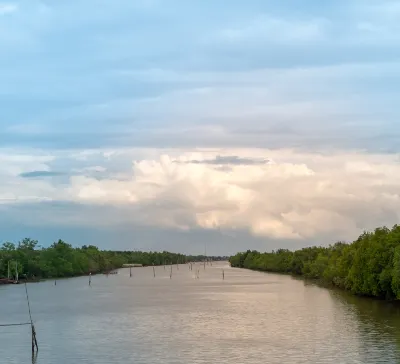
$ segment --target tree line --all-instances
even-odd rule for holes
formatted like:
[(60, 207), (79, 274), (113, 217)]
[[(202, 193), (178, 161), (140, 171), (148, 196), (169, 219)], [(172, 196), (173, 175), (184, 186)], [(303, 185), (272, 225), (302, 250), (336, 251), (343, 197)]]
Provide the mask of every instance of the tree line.
[(391, 229), (384, 227), (378, 228), (371, 232), (364, 232), (352, 243), (338, 242), (327, 247), (317, 246), (310, 247), (295, 251), (280, 249), (276, 251), (263, 253), (249, 250), (235, 255), (230, 258), (231, 266), (271, 272), (286, 273), (319, 280), (324, 283), (348, 290), (355, 294), (381, 298), (389, 300), (400, 300), (400, 226), (396, 225)]
[(0, 248), (0, 277), (7, 277), (9, 268), (12, 277), (15, 277), (17, 271), (20, 278), (25, 277), (29, 279), (38, 278), (70, 277), (92, 273), (93, 274), (105, 272), (122, 267), (123, 264), (141, 264), (145, 266), (152, 265), (172, 264), (183, 263), (190, 260), (194, 261), (199, 259), (194, 256), (189, 257), (182, 254), (168, 252), (114, 251), (99, 250), (96, 246), (90, 245), (85, 245), (81, 247), (75, 247), (61, 240), (54, 243), (49, 247), (45, 248), (39, 246), (37, 240), (26, 238), (16, 244), (8, 242), (2, 244)]

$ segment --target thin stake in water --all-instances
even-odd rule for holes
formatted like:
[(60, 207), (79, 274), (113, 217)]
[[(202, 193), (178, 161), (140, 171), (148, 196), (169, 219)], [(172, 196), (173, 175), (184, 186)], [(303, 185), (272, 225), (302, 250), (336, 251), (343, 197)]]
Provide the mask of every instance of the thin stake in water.
[(15, 268), (16, 272), (15, 276), (16, 278), (16, 282), (18, 282), (18, 262), (16, 262)]
[(38, 346), (37, 342), (35, 329), (34, 327), (32, 318), (31, 313), (29, 298), (28, 293), (26, 282), (25, 283), (25, 288), (29, 314), (31, 326), (32, 341), (31, 342), (32, 351), (32, 355), (34, 355), (35, 349), (36, 346), (36, 351), (38, 351)]

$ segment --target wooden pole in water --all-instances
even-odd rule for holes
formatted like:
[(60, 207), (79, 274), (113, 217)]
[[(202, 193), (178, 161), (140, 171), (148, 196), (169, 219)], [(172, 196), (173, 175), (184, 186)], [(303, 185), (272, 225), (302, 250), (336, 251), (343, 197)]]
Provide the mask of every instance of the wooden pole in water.
[(25, 283), (25, 288), (29, 314), (31, 326), (31, 330), (32, 338), (31, 343), (32, 351), (32, 355), (34, 355), (35, 349), (36, 346), (36, 351), (38, 351), (38, 346), (36, 336), (36, 334), (32, 319), (30, 305), (29, 299), (26, 282)]
[(153, 262), (153, 275), (154, 279), (156, 276), (154, 264)]
[(172, 266), (171, 264), (170, 275), (170, 279), (172, 279)]
[(16, 282), (18, 282), (18, 263), (17, 261), (15, 267), (16, 273), (15, 278), (16, 276)]
[(132, 267), (130, 267), (130, 277), (132, 277)]
[(89, 274), (89, 286), (91, 286), (91, 271)]
[(31, 325), (31, 346), (32, 354), (33, 356), (35, 351), (35, 347), (34, 336), (33, 325)]
[(224, 269), (222, 269), (222, 278), (224, 281)]

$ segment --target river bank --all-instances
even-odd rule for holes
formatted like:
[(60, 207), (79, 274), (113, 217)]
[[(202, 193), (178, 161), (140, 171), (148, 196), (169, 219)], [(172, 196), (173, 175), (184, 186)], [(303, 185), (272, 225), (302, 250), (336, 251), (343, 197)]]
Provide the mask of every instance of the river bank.
[(105, 273), (120, 268), (125, 264), (140, 264), (144, 266), (170, 264), (176, 264), (180, 262), (184, 262), (191, 258), (182, 254), (167, 252), (115, 251), (110, 251), (102, 250), (92, 245), (79, 247), (75, 247), (61, 240), (56, 242), (47, 248), (39, 248), (36, 240), (28, 239), (24, 239), (16, 245), (11, 243), (3, 243), (0, 247), (0, 278), (4, 279), (7, 277), (13, 281), (17, 281), (18, 277), (29, 281), (41, 279), (56, 279)]
[(400, 227), (396, 225), (391, 230), (386, 227), (378, 228), (371, 232), (366, 232), (361, 235), (353, 242), (349, 244), (341, 242), (336, 243), (327, 247), (321, 247), (315, 246), (293, 251), (282, 249), (268, 253), (262, 253), (249, 250), (232, 256), (229, 261), (232, 267), (237, 267), (275, 273), (283, 273), (316, 280), (324, 285), (336, 287), (354, 294), (388, 300), (400, 300)]

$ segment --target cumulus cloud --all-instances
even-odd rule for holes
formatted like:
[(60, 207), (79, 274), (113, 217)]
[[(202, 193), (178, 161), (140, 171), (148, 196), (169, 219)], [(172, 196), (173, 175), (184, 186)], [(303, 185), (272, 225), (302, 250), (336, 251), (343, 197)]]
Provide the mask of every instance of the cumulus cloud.
[[(383, 224), (392, 225), (398, 221), (400, 167), (398, 155), (342, 151), (329, 153), (305, 152), (287, 149), (232, 149), (211, 148), (207, 149), (146, 149), (81, 151), (76, 153), (59, 152), (49, 156), (38, 151), (36, 155), (20, 154), (0, 154), (1, 163), (0, 206), (47, 202), (42, 206), (40, 220), (68, 226), (115, 227), (130, 226), (181, 231), (218, 231), (227, 234), (242, 234), (246, 232), (256, 238), (285, 242), (294, 240), (303, 245), (311, 242), (326, 243), (341, 239), (351, 239), (361, 232)], [(73, 214), (58, 208), (55, 215), (53, 206), (76, 206)], [(61, 165), (66, 175), (49, 177), (53, 170), (60, 170)]]
[(362, 231), (380, 224), (391, 224), (397, 222), (399, 197), (396, 186), (400, 181), (400, 169), (397, 156), (343, 152), (330, 155), (296, 152), (289, 150), (259, 150), (247, 149), (226, 151), (227, 156), (234, 154), (250, 159), (267, 155), (269, 160), (268, 164), (232, 164), (229, 170), (224, 170), (212, 163), (192, 163), (199, 160), (212, 160), (224, 154), (220, 151), (173, 151), (169, 154), (160, 154), (158, 158), (134, 161), (130, 179), (120, 180), (112, 178), (98, 180), (94, 178), (79, 176), (71, 177), (69, 186), (64, 192), (64, 199), (82, 203), (132, 207), (127, 217), (133, 223), (148, 226), (167, 227), (186, 230), (195, 228), (233, 230), (247, 230), (253, 235), (277, 239), (322, 239), (329, 240), (351, 238)]
[[(144, 227), (147, 231), (171, 229), (182, 234), (195, 231), (210, 234), (270, 240), (325, 241), (352, 237), (364, 229), (397, 222), (399, 169), (396, 155), (382, 153), (399, 151), (398, 109), (400, 64), (399, 59), (399, 5), (392, 1), (350, 0), (327, 5), (310, 2), (296, 9), (282, 1), (215, 3), (210, 17), (210, 2), (193, 2), (171, 1), (167, 9), (159, 0), (103, 2), (104, 6), (96, 7), (94, 1), (53, 2), (49, 6), (38, 0), (0, 5), (0, 83), (0, 144), (11, 150), (0, 150), (0, 208), (5, 217), (18, 210), (17, 219), (51, 221), (55, 224), (118, 227), (122, 224)], [(21, 146), (41, 149), (20, 151)], [(31, 214), (25, 204), (41, 214)]]

